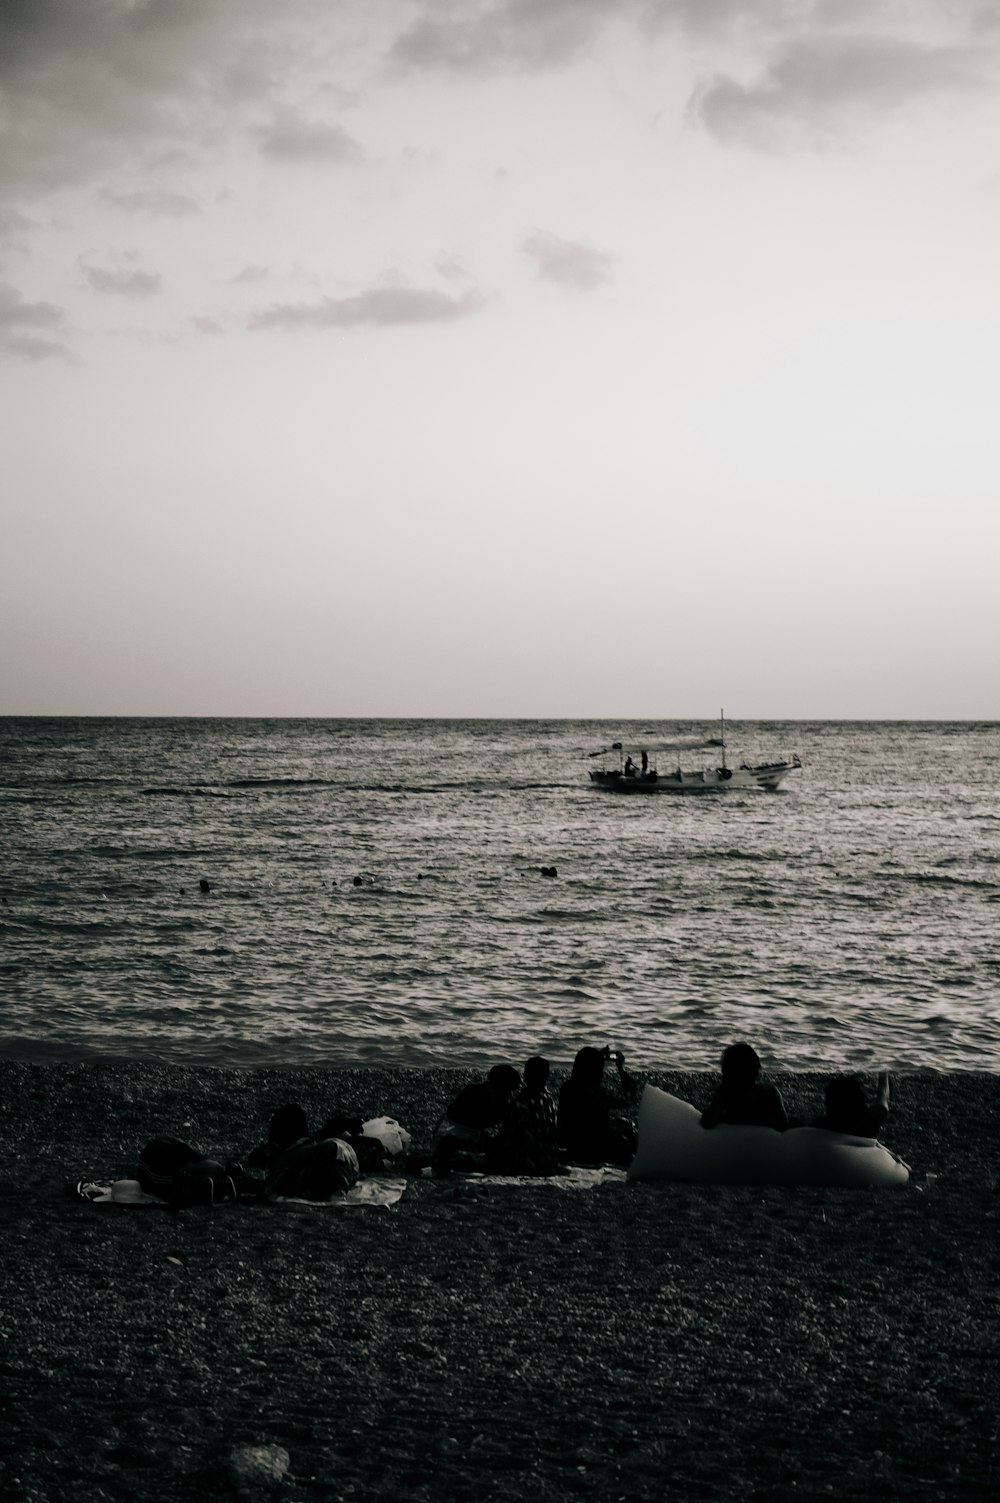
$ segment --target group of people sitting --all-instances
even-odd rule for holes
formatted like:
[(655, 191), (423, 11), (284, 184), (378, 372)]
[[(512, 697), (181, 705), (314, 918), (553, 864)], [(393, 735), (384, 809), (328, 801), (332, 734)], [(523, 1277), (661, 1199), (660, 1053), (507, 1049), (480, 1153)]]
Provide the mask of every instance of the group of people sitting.
[[(378, 1125), (341, 1114), (330, 1117), (313, 1132), (299, 1103), (282, 1105), (271, 1117), (267, 1140), (251, 1153), (246, 1164), (215, 1161), (177, 1138), (159, 1137), (145, 1145), (136, 1175), (143, 1190), (176, 1205), (290, 1198), (321, 1201), (349, 1191), (363, 1174), (403, 1168), (416, 1173), (428, 1167), (439, 1178), (456, 1171), (477, 1171), (506, 1176), (549, 1176), (565, 1172), (568, 1166), (629, 1166), (637, 1147), (638, 1082), (626, 1072), (622, 1053), (590, 1046), (579, 1049), (570, 1074), (554, 1097), (548, 1088), (550, 1063), (538, 1055), (527, 1060), (522, 1073), (509, 1064), (494, 1065), (485, 1080), (464, 1086), (435, 1126), (429, 1154), (404, 1156), (372, 1132)], [(738, 1043), (723, 1052), (720, 1083), (700, 1120), (706, 1130), (724, 1124), (785, 1130), (805, 1123), (788, 1115), (777, 1087), (760, 1079), (761, 1062), (750, 1044)], [(841, 1075), (827, 1084), (824, 1112), (807, 1125), (875, 1139), (889, 1111), (891, 1082), (885, 1073), (879, 1077), (876, 1102), (869, 1106), (859, 1080)], [(400, 1131), (392, 1119), (379, 1120)]]
[[(561, 1087), (556, 1100), (548, 1090), (549, 1062), (538, 1055), (526, 1061), (522, 1077), (512, 1065), (495, 1065), (484, 1082), (464, 1087), (435, 1128), (431, 1165), (434, 1175), (443, 1176), (455, 1169), (481, 1169), (501, 1175), (547, 1176), (561, 1172), (567, 1164), (628, 1166), (637, 1145), (637, 1130), (634, 1114), (639, 1092), (637, 1083), (625, 1070), (622, 1054), (587, 1046), (577, 1052), (569, 1079)], [(612, 1081), (605, 1077), (605, 1065), (613, 1061), (617, 1074)]]
[[(557, 1101), (548, 1090), (549, 1062), (536, 1056), (526, 1062), (523, 1078), (509, 1065), (494, 1066), (484, 1083), (465, 1086), (436, 1127), (431, 1168), (439, 1176), (459, 1167), (507, 1175), (548, 1175), (559, 1173), (567, 1164), (628, 1166), (635, 1153), (638, 1136), (635, 1115), (639, 1093), (637, 1082), (625, 1070), (622, 1054), (586, 1046), (577, 1053), (570, 1076), (560, 1088)], [(723, 1051), (720, 1083), (700, 1120), (707, 1130), (723, 1124), (785, 1129), (807, 1125), (866, 1138), (876, 1138), (888, 1114), (892, 1086), (888, 1074), (879, 1075), (876, 1102), (870, 1106), (858, 1078), (840, 1075), (826, 1084), (824, 1112), (808, 1121), (788, 1116), (778, 1087), (760, 1080), (761, 1061), (751, 1045), (739, 1042)], [(604, 1067), (614, 1064), (617, 1074), (609, 1080)]]
[(780, 1093), (774, 1085), (760, 1080), (761, 1061), (750, 1044), (738, 1043), (723, 1051), (721, 1063), (721, 1083), (701, 1117), (702, 1127), (712, 1128), (722, 1124), (768, 1127), (781, 1131), (793, 1127), (806, 1125), (865, 1138), (876, 1138), (888, 1115), (892, 1089), (889, 1075), (883, 1071), (878, 1077), (876, 1100), (871, 1106), (867, 1101), (861, 1082), (852, 1076), (838, 1076), (827, 1083), (825, 1090), (825, 1111), (807, 1123), (788, 1116)]

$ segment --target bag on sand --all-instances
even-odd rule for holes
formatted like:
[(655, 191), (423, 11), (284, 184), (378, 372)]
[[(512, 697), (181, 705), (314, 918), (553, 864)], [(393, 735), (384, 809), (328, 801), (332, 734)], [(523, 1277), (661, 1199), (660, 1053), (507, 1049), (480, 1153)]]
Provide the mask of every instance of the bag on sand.
[(200, 1150), (174, 1137), (162, 1136), (149, 1141), (141, 1151), (135, 1176), (143, 1190), (166, 1201), (175, 1208), (197, 1205), (216, 1205), (234, 1202), (238, 1199), (237, 1189), (233, 1179), (224, 1165), (203, 1155)]

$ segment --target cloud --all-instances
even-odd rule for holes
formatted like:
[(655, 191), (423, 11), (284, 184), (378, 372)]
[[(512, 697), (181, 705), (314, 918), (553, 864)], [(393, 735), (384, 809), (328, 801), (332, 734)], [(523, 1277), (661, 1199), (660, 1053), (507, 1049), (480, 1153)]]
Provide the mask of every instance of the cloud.
[(828, 147), (861, 128), (908, 108), (986, 91), (1000, 83), (1000, 8), (985, 0), (841, 0), (544, 0), (423, 0), (411, 21), (398, 33), (387, 57), (396, 71), (448, 73), (468, 77), (537, 72), (568, 66), (593, 52), (615, 30), (644, 45), (663, 43), (687, 53), (701, 80), (691, 97), (687, 115), (720, 142), (769, 150)]
[(222, 324), (212, 317), (204, 315), (192, 315), (190, 320), (193, 327), (199, 334), (214, 336), (222, 335), (225, 331)]
[(339, 125), (318, 121), (307, 121), (290, 111), (284, 111), (276, 115), (271, 124), (259, 132), (260, 146), (263, 155), (279, 160), (320, 161), (351, 163), (361, 161), (364, 155), (357, 141)]
[(277, 328), (286, 330), (345, 328), (368, 326), (393, 326), (453, 322), (477, 312), (487, 301), (481, 293), (471, 290), (454, 297), (439, 290), (400, 286), (385, 286), (342, 298), (325, 297), (314, 303), (274, 304), (252, 316), (247, 327), (253, 329)]
[(50, 358), (74, 359), (70, 349), (59, 339), (37, 331), (53, 331), (58, 335), (66, 326), (66, 315), (62, 309), (50, 302), (27, 302), (18, 290), (8, 283), (0, 282), (0, 349), (18, 357), (34, 361)]
[(581, 243), (562, 238), (550, 233), (535, 231), (522, 241), (521, 249), (535, 264), (539, 278), (553, 282), (571, 291), (591, 291), (612, 279), (616, 258), (612, 255)]
[(83, 6), (78, 0), (15, 0), (0, 7), (0, 84), (6, 100), (6, 118), (0, 146), (0, 179), (15, 179), (27, 187), (74, 180), (102, 159), (132, 148), (157, 121), (161, 96), (170, 90), (170, 75), (191, 27), (191, 6), (177, 6), (171, 29), (165, 7), (106, 0)]
[(65, 312), (54, 304), (43, 302), (26, 302), (19, 291), (10, 284), (0, 282), (0, 325), (7, 327), (16, 325), (36, 327), (52, 327), (65, 323)]
[[(711, 40), (743, 47), (793, 33), (799, 27), (811, 28), (818, 12), (831, 11), (824, 24), (837, 25), (837, 12), (851, 20), (859, 13), (869, 19), (883, 7), (892, 15), (898, 10), (898, 0), (423, 0), (415, 17), (398, 34), (389, 51), (389, 62), (401, 71), (436, 70), (468, 75), (542, 71), (563, 67), (586, 55), (613, 28), (646, 38), (677, 34), (700, 42)], [(953, 5), (976, 4), (979, 0), (950, 0)], [(908, 0), (909, 7), (919, 6), (921, 0)]]
[(563, 65), (580, 56), (610, 21), (635, 9), (634, 0), (503, 0), (436, 0), (396, 37), (389, 54), (391, 63), (406, 70), (435, 68), (460, 73), (493, 73), (515, 70), (537, 71)]
[(4, 0), (0, 5), (0, 186), (16, 186), (23, 197), (133, 164), (141, 151), (178, 146), (212, 150), (274, 104), (306, 68), (314, 71), (327, 57), (349, 54), (341, 33), (351, 20), (322, 0), (196, 0)]
[(201, 212), (201, 205), (194, 197), (185, 193), (153, 186), (134, 190), (106, 188), (101, 191), (101, 196), (108, 202), (131, 212), (178, 217), (193, 215)]
[(14, 240), (28, 232), (32, 227), (30, 219), (13, 207), (0, 205), (0, 241)]
[(264, 280), (271, 274), (271, 267), (255, 264), (248, 264), (239, 272), (235, 274), (229, 279), (231, 283), (252, 282)]
[[(826, 84), (840, 38), (844, 65), (862, 70), (857, 84), (877, 111), (895, 83), (897, 104), (946, 88), (943, 75), (968, 72), (974, 41), (982, 51), (981, 77), (995, 60), (994, 10), (985, 0), (820, 0), (384, 0), (377, 6), (354, 0), (142, 0), (0, 0), (0, 190), (16, 191), (23, 206), (52, 188), (144, 174), (135, 189), (107, 189), (110, 200), (136, 213), (194, 214), (199, 198), (176, 187), (168, 154), (183, 146), (193, 172), (250, 134), (272, 164), (364, 162), (364, 149), (348, 130), (324, 114), (350, 99), (365, 100), (380, 69), (468, 76), (542, 72), (585, 58), (604, 38), (618, 32), (647, 47), (652, 38), (673, 37), (672, 48), (691, 46), (707, 79), (693, 100), (692, 116), (722, 141), (792, 135), (797, 120), (806, 132), (830, 132), (851, 106)], [(889, 73), (880, 95), (873, 75)]]
[(462, 258), (450, 252), (442, 252), (435, 261), (435, 268), (440, 276), (448, 282), (459, 282), (468, 280), (469, 276), (468, 267)]
[(161, 291), (164, 285), (164, 279), (158, 271), (146, 269), (133, 263), (136, 259), (134, 253), (124, 253), (119, 264), (107, 265), (95, 264), (82, 257), (78, 258), (78, 265), (86, 286), (97, 292), (142, 298), (154, 295)]
[(691, 113), (718, 140), (774, 150), (797, 145), (825, 146), (852, 129), (929, 99), (985, 93), (994, 83), (990, 57), (971, 47), (929, 47), (902, 37), (822, 34), (800, 37), (786, 44), (776, 57), (752, 80), (744, 83), (719, 73), (701, 86), (692, 100)]

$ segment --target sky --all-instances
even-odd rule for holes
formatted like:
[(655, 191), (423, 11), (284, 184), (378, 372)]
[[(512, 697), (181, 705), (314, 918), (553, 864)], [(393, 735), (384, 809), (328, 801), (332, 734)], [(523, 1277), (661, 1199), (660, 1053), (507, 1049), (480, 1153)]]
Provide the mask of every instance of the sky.
[(1000, 0), (280, 0), (0, 0), (0, 634), (0, 713), (713, 718), (999, 719)]

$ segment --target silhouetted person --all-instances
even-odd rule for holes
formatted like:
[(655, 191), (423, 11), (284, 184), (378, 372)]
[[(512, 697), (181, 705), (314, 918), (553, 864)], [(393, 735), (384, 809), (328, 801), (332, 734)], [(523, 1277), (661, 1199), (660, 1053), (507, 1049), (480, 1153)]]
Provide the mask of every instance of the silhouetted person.
[[(559, 1142), (571, 1160), (586, 1164), (610, 1163), (626, 1168), (634, 1155), (637, 1141), (637, 1129), (630, 1114), (638, 1094), (635, 1080), (625, 1072), (623, 1055), (585, 1045), (576, 1055), (570, 1076), (559, 1092), (558, 1119)], [(604, 1070), (607, 1059), (614, 1059), (619, 1076), (613, 1086), (605, 1082)]]
[(773, 1084), (759, 1082), (761, 1063), (754, 1049), (746, 1043), (738, 1043), (727, 1048), (723, 1053), (721, 1063), (722, 1082), (702, 1116), (701, 1125), (707, 1129), (721, 1124), (771, 1127), (782, 1132), (790, 1125), (780, 1093)]
[(282, 1152), (296, 1142), (309, 1137), (309, 1126), (305, 1110), (297, 1103), (287, 1103), (275, 1111), (270, 1119), (267, 1149)]
[(297, 1103), (288, 1103), (274, 1111), (270, 1121), (267, 1142), (254, 1149), (248, 1161), (252, 1168), (265, 1168), (293, 1146), (309, 1142), (316, 1143), (336, 1138), (353, 1149), (361, 1174), (377, 1173), (385, 1167), (385, 1154), (380, 1139), (364, 1136), (364, 1122), (358, 1114), (332, 1113), (317, 1131), (312, 1132), (303, 1108)]
[(350, 1189), (359, 1178), (359, 1163), (354, 1149), (344, 1136), (310, 1135), (308, 1120), (302, 1107), (297, 1103), (288, 1103), (273, 1112), (269, 1126), (268, 1140), (263, 1150), (255, 1150), (249, 1161), (252, 1166), (262, 1164), (265, 1170), (264, 1193), (266, 1197), (276, 1196), (315, 1201), (327, 1200)]
[[(519, 1072), (509, 1064), (492, 1067), (486, 1081), (467, 1085), (452, 1102), (435, 1129), (432, 1156), (432, 1167), (435, 1174), (447, 1174), (452, 1167), (457, 1167), (457, 1154), (483, 1156), (494, 1139), (507, 1112), (512, 1098), (522, 1083)], [(485, 1168), (485, 1160), (473, 1162), (465, 1157), (461, 1167)]]
[(149, 1141), (140, 1152), (135, 1175), (143, 1191), (156, 1196), (178, 1209), (193, 1205), (216, 1205), (241, 1200), (257, 1200), (263, 1189), (262, 1182), (246, 1175), (241, 1166), (232, 1162), (226, 1163), (207, 1157), (197, 1148), (173, 1136), (163, 1135)]
[(876, 1102), (872, 1105), (868, 1104), (861, 1082), (856, 1077), (844, 1076), (835, 1077), (827, 1085), (825, 1091), (825, 1112), (811, 1122), (813, 1126), (866, 1138), (876, 1138), (889, 1113), (891, 1082), (888, 1073), (883, 1072), (878, 1076)]
[(557, 1173), (561, 1166), (558, 1137), (556, 1103), (547, 1088), (549, 1065), (546, 1059), (536, 1056), (527, 1061), (524, 1068), (524, 1084), (512, 1101), (502, 1122), (490, 1160), (493, 1170), (500, 1174), (545, 1176)]

